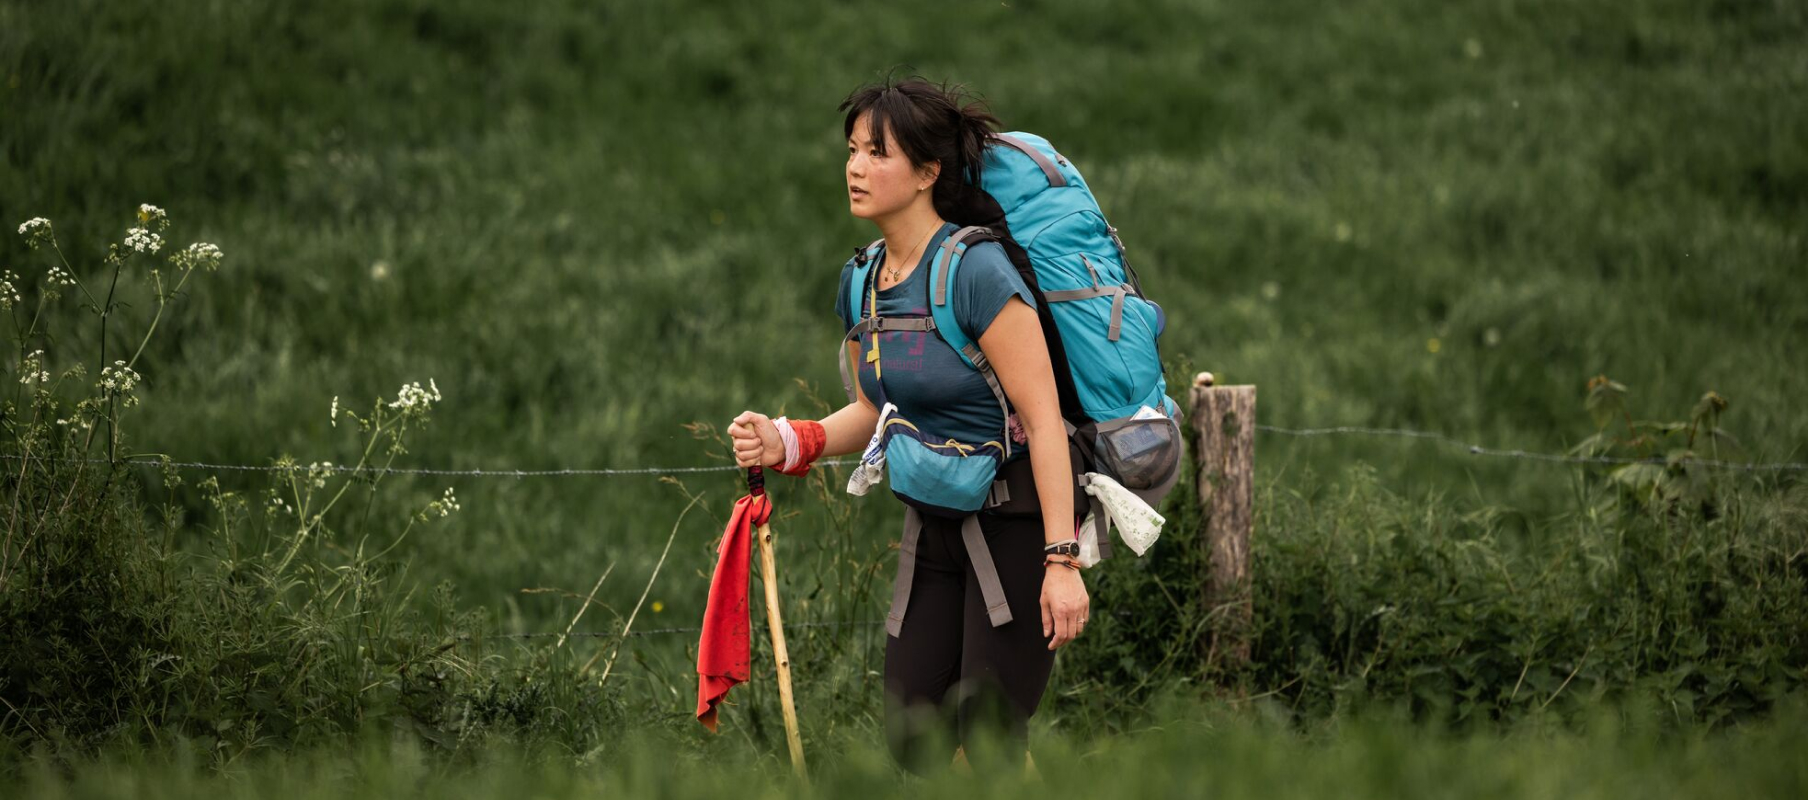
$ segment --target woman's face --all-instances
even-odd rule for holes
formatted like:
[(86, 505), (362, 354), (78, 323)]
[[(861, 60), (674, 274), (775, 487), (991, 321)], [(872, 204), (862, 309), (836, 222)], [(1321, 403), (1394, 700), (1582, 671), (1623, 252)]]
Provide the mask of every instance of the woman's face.
[(935, 170), (932, 164), (928, 170), (919, 170), (913, 167), (888, 126), (886, 131), (887, 151), (883, 154), (878, 153), (869, 134), (871, 111), (858, 115), (848, 142), (848, 159), (845, 172), (851, 213), (857, 217), (867, 219), (883, 219), (908, 207), (920, 197), (928, 200), (928, 186), (933, 185)]

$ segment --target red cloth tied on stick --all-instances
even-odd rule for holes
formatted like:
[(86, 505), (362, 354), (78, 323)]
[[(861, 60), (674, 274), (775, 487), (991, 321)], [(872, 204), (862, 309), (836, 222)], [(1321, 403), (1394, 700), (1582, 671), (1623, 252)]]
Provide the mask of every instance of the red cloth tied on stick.
[(750, 555), (753, 529), (769, 520), (773, 508), (769, 497), (762, 494), (757, 496), (744, 496), (736, 503), (718, 549), (719, 557), (710, 586), (699, 645), (697, 670), (700, 678), (697, 711), (697, 719), (712, 732), (717, 732), (717, 707), (731, 687), (749, 680), (751, 653), (749, 589)]

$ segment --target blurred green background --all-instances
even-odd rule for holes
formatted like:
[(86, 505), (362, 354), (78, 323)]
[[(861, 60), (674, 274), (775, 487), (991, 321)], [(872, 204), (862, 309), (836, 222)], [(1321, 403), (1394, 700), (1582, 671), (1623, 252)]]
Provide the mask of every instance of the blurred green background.
[[(357, 460), (356, 432), (327, 420), (333, 398), (358, 411), (404, 382), (435, 380), (445, 397), (398, 467), (523, 469), (724, 465), (725, 448), (687, 423), (722, 427), (742, 409), (816, 417), (837, 406), (835, 280), (847, 255), (876, 234), (844, 206), (839, 100), (893, 71), (962, 82), (983, 95), (1009, 128), (1045, 134), (1085, 173), (1151, 295), (1170, 312), (1162, 351), (1177, 400), (1197, 369), (1259, 387), (1258, 422), (1291, 428), (1356, 425), (1422, 429), (1493, 447), (1558, 453), (1596, 431), (1582, 405), (1586, 380), (1603, 373), (1627, 385), (1633, 417), (1680, 420), (1708, 389), (1725, 396), (1738, 460), (1804, 461), (1808, 382), (1808, 5), (1753, 0), (1232, 2), (666, 3), (179, 0), (160, 3), (5, 0), (0, 18), (0, 265), (34, 277), (51, 263), (11, 231), (28, 217), (47, 216), (87, 281), (142, 202), (169, 210), (172, 244), (213, 241), (227, 253), (220, 272), (196, 276), (141, 361), (145, 403), (126, 416), (130, 451), (227, 464)], [(465, 607), (484, 610), (506, 632), (561, 629), (578, 602), (524, 587), (586, 588), (613, 562), (598, 597), (619, 614), (633, 607), (687, 498), (700, 492), (637, 626), (696, 625), (725, 512), (743, 489), (735, 472), (682, 475), (684, 490), (651, 477), (396, 477), (369, 513), (400, 528), (408, 512), (455, 486), (464, 510), (404, 542), (412, 580), (453, 582)], [(1517, 514), (1515, 548), (1558, 543), (1577, 504), (1573, 469), (1410, 439), (1259, 434), (1258, 493), (1281, 497), (1359, 464), (1387, 491), (1420, 503)], [(888, 559), (869, 583), (825, 586), (821, 575), (884, 556), (902, 512), (890, 497), (872, 496), (835, 519), (804, 483), (775, 477), (781, 549), (794, 619), (881, 617), (892, 571)], [(149, 469), (145, 497), (179, 509), (184, 547), (207, 549), (208, 506), (191, 484), (167, 491)], [(50, 364), (90, 358), (92, 325), (68, 303)], [(647, 670), (686, 689), (689, 656), (675, 639)], [(141, 330), (155, 304), (125, 309), (121, 330)], [(228, 472), (226, 488), (261, 489), (262, 477)], [(816, 546), (838, 529), (853, 536), (835, 550)]]
[[(1176, 397), (1197, 368), (1259, 387), (1259, 421), (1282, 426), (1376, 425), (1425, 429), (1492, 446), (1554, 452), (1594, 431), (1581, 407), (1585, 379), (1602, 372), (1628, 385), (1634, 415), (1678, 419), (1709, 388), (1731, 400), (1726, 425), (1757, 459), (1799, 459), (1808, 434), (1801, 342), (1808, 333), (1808, 92), (1803, 5), (1752, 2), (1238, 3), (715, 4), (276, 2), (100, 3), (0, 5), (0, 202), (8, 225), (46, 215), (90, 268), (142, 201), (168, 209), (179, 241), (214, 241), (228, 254), (221, 273), (198, 276), (142, 362), (147, 402), (129, 423), (133, 448), (186, 460), (259, 464), (278, 454), (346, 463), (355, 442), (326, 419), (334, 395), (350, 406), (432, 376), (445, 394), (432, 429), (398, 465), (527, 469), (709, 465), (723, 451), (680, 427), (691, 420), (722, 426), (742, 409), (815, 414), (795, 378), (839, 406), (833, 300), (839, 265), (874, 232), (844, 208), (837, 101), (893, 69), (970, 84), (1011, 128), (1043, 132), (1086, 172), (1152, 295), (1173, 314), (1162, 344)], [(454, 579), (471, 601), (541, 622), (550, 609), (517, 606), (520, 586), (586, 584), (618, 555), (623, 575), (646, 574), (683, 497), (648, 477), (410, 480), (414, 506), (454, 484), (466, 508), (456, 522), (408, 545), (421, 570)], [(1370, 461), (1398, 492), (1440, 492), (1545, 513), (1567, 500), (1565, 472), (1532, 462), (1479, 459), (1451, 446), (1355, 436), (1301, 440), (1263, 434), (1256, 459), (1266, 486), (1298, 468)], [(675, 550), (680, 575), (711, 560), (712, 522), (697, 514)], [(897, 504), (885, 497), (861, 504), (875, 543), (892, 536)], [(719, 515), (735, 493), (734, 475), (687, 479)], [(0, 261), (23, 273), (47, 261), (7, 235)], [(702, 592), (674, 584), (667, 613), (694, 620)], [(638, 588), (622, 580), (604, 588), (630, 600)]]

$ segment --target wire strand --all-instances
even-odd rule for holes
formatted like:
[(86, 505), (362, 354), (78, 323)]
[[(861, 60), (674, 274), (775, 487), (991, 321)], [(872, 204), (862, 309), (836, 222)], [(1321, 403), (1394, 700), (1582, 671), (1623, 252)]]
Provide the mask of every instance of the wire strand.
[[(145, 456), (126, 456), (120, 462), (149, 467), (263, 472), (306, 471), (351, 472), (390, 475), (420, 475), (498, 477), (614, 476), (631, 475), (654, 475), (741, 471), (745, 468), (730, 465), (707, 466), (623, 468), (567, 468), (534, 470), (477, 468), (461, 470), (449, 469), (361, 467), (338, 465), (312, 467), (300, 465), (286, 467), (274, 466), (219, 464), (203, 462), (150, 460)], [(62, 463), (109, 463), (108, 459), (35, 458), (35, 460)], [(845, 464), (841, 459), (814, 462), (817, 466)], [(3, 454), (0, 459), (18, 461), (25, 457), (14, 454)]]
[[(466, 635), (457, 637), (462, 640), (477, 639), (527, 639), (560, 637), (561, 632), (523, 632), (521, 633), (504, 633), (484, 635)], [(799, 622), (785, 623), (784, 628), (841, 627), (882, 624), (884, 620), (861, 620), (857, 621), (825, 622)], [(670, 627), (672, 628), (650, 629), (628, 632), (625, 637), (633, 637), (677, 633), (702, 633), (703, 627)], [(618, 632), (573, 632), (567, 635), (574, 638), (607, 638), (624, 636)]]
[[(1394, 436), (1429, 439), (1460, 447), (1475, 455), (1515, 458), (1557, 463), (1600, 464), (1664, 464), (1673, 463), (1668, 459), (1660, 457), (1639, 458), (1541, 453), (1515, 449), (1492, 448), (1461, 441), (1440, 433), (1403, 429), (1349, 426), (1297, 429), (1258, 424), (1256, 428), (1264, 432), (1301, 437), (1356, 434)], [(1808, 462), (1735, 462), (1690, 457), (1678, 460), (1674, 463), (1690, 463), (1712, 468), (1735, 469), (1749, 471), (1797, 471), (1808, 470)]]
[[(1688, 463), (1710, 468), (1750, 471), (1808, 471), (1808, 462), (1738, 462), (1690, 457), (1673, 462), (1663, 457), (1638, 458), (1603, 456), (1583, 456), (1489, 447), (1467, 442), (1439, 433), (1408, 429), (1343, 426), (1298, 429), (1259, 424), (1255, 428), (1261, 432), (1298, 437), (1337, 435), (1365, 435), (1428, 439), (1461, 448), (1473, 455), (1521, 459), (1550, 463), (1601, 464), (1607, 465)], [(741, 467), (731, 465), (622, 468), (567, 468), (531, 470), (489, 468), (455, 469), (359, 467), (342, 465), (305, 467), (298, 464), (287, 467), (153, 460), (148, 456), (126, 456), (122, 462), (149, 467), (260, 472), (305, 471), (351, 472), (390, 475), (413, 475), (495, 477), (503, 478), (662, 475), (742, 471)], [(109, 463), (107, 459), (42, 458), (38, 460), (64, 463)], [(813, 462), (818, 466), (842, 466), (853, 462), (841, 458)], [(25, 457), (5, 453), (0, 459), (17, 461)]]

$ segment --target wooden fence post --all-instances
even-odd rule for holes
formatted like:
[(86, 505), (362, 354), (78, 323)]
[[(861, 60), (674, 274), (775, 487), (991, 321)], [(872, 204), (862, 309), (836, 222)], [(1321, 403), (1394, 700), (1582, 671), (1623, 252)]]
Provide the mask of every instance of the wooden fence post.
[(1208, 669), (1223, 660), (1237, 665), (1249, 660), (1249, 631), (1252, 614), (1248, 565), (1248, 548), (1253, 519), (1253, 462), (1256, 386), (1215, 386), (1212, 374), (1204, 371), (1195, 378), (1192, 390), (1192, 423), (1197, 464), (1197, 487), (1204, 535), (1201, 539), (1209, 567), (1204, 583), (1204, 598), (1211, 620), (1199, 644)]

